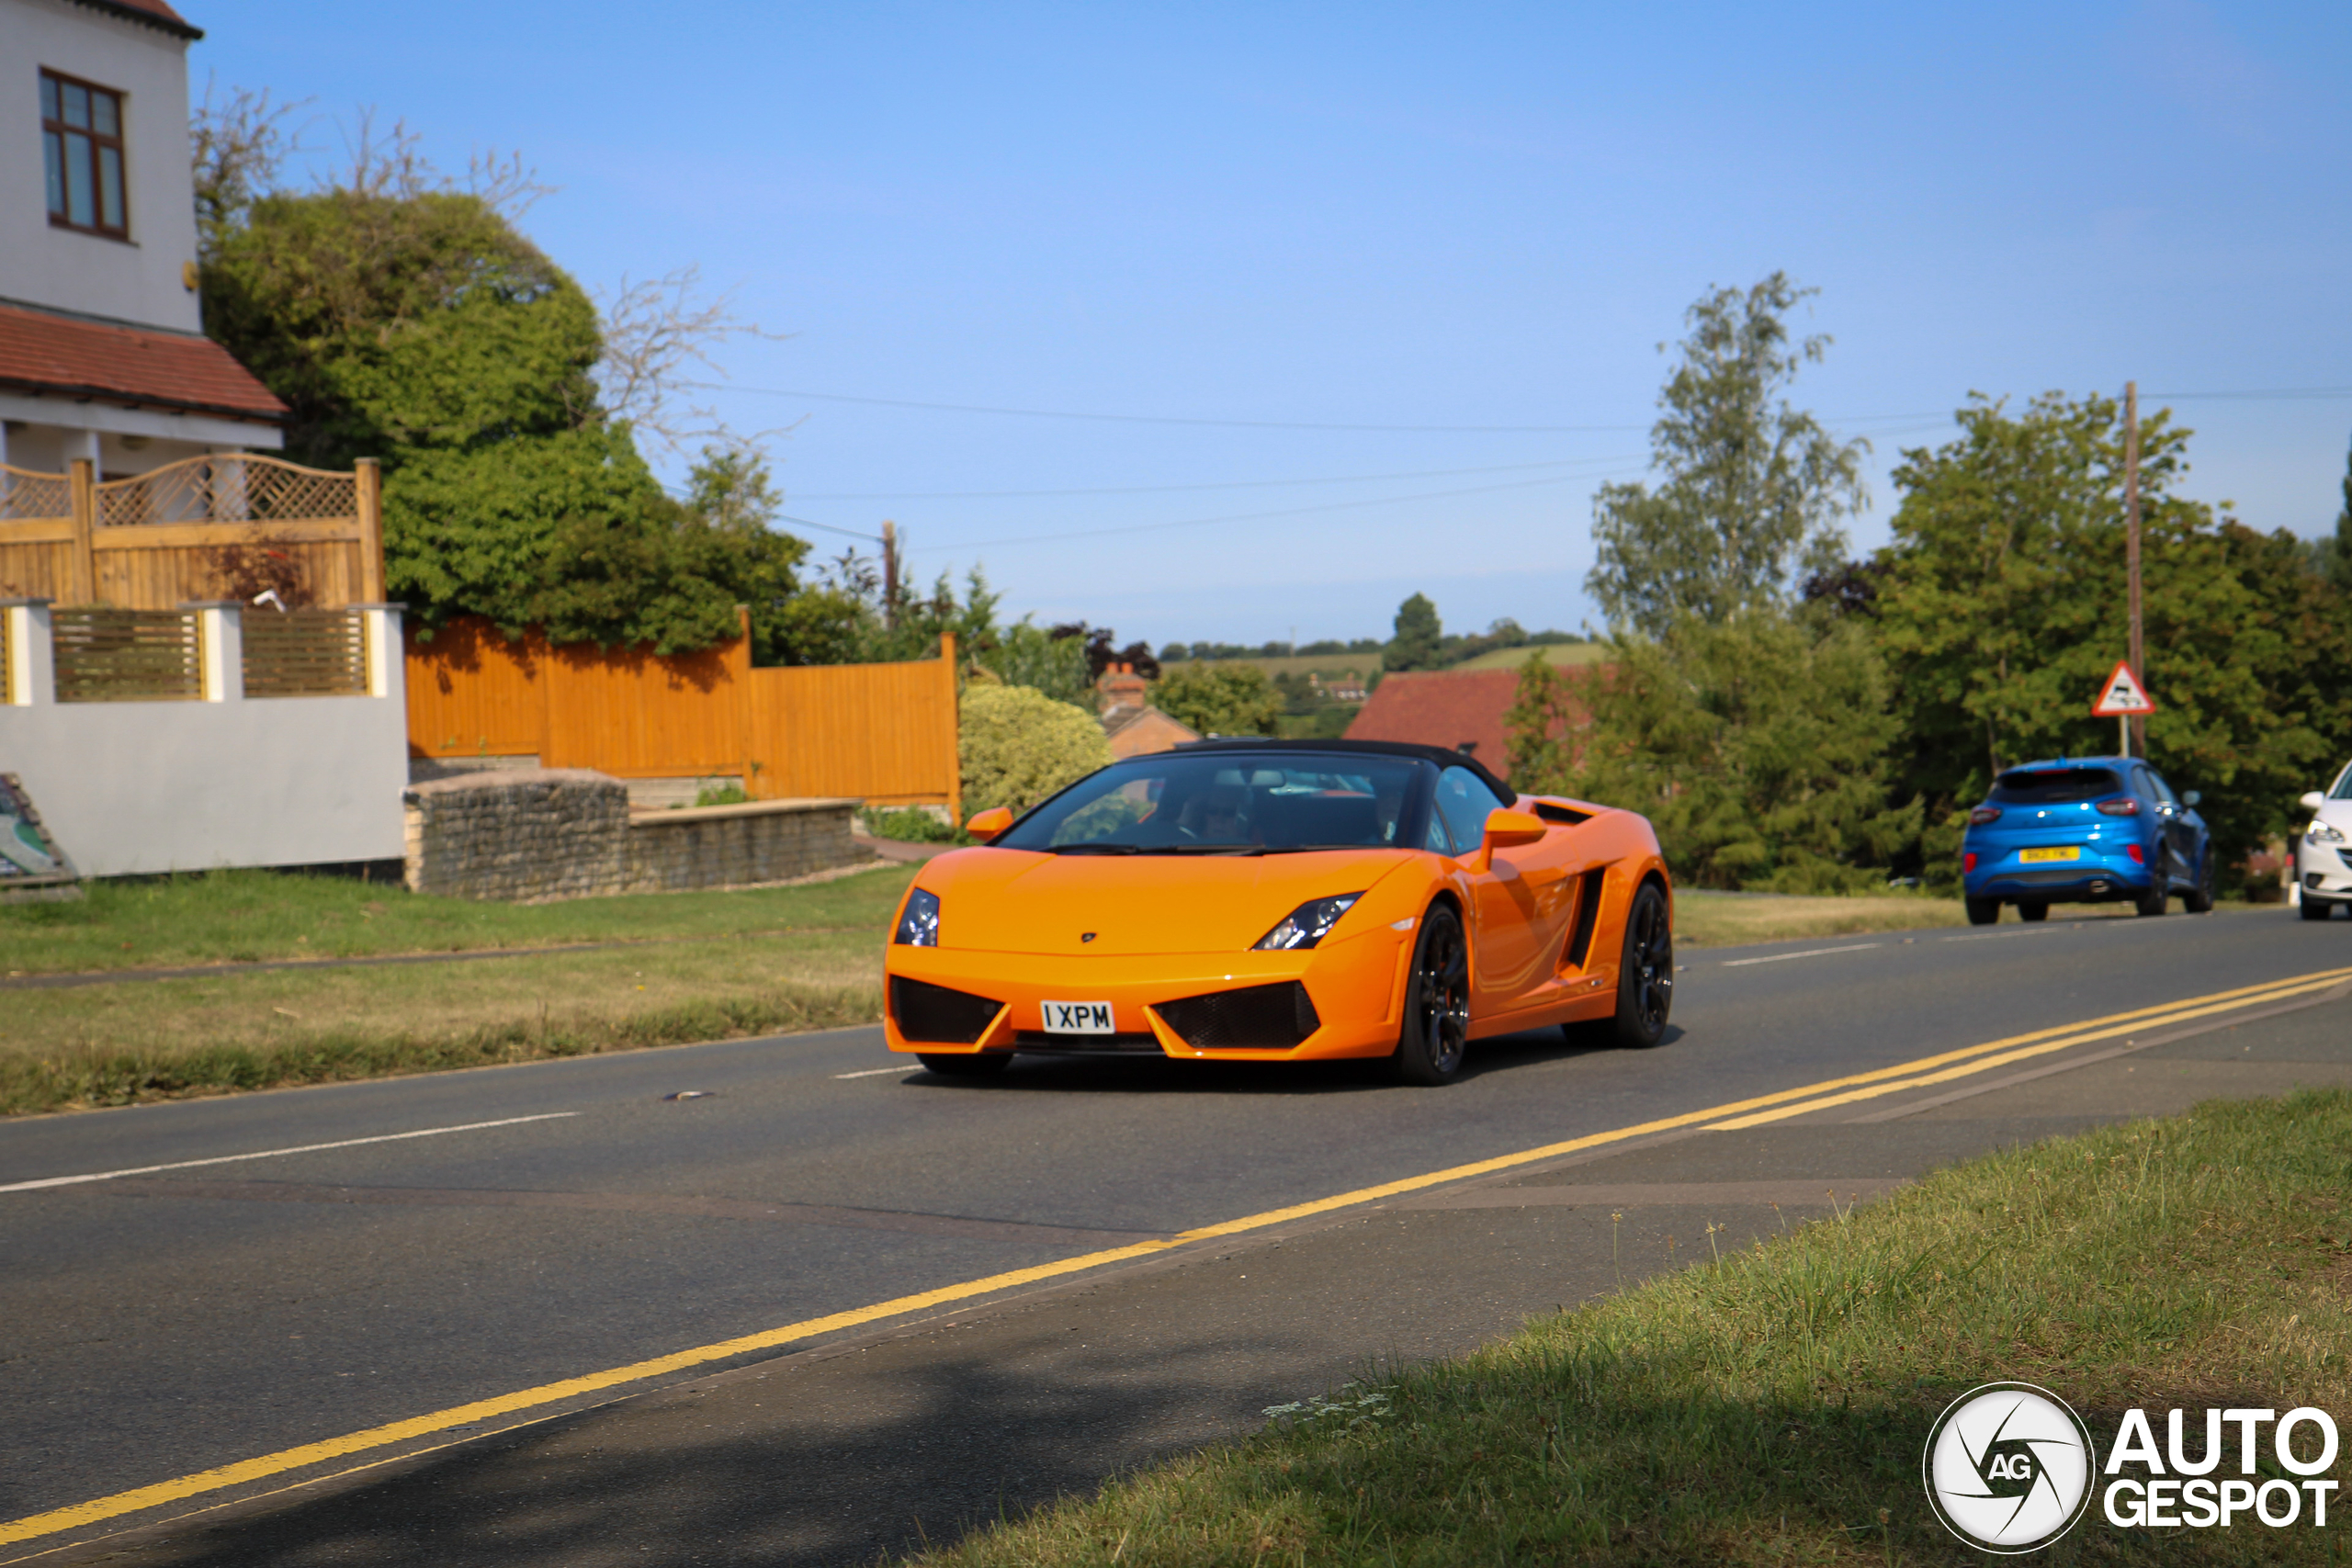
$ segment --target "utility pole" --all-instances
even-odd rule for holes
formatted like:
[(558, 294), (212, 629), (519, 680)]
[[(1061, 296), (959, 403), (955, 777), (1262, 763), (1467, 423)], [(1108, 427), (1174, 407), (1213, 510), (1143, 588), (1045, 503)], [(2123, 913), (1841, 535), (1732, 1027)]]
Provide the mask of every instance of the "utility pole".
[[(2136, 400), (2136, 382), (2127, 382), (2125, 392), (2124, 502), (2126, 514), (2129, 631), (2129, 659), (2133, 677), (2146, 690), (2146, 677), (2143, 658), (2140, 501), (2139, 492), (2139, 428)], [(2127, 755), (2146, 756), (2144, 716), (2134, 716), (2128, 720)]]
[[(883, 606), (886, 629), (897, 630), (900, 597), (899, 544), (894, 522), (887, 520), (882, 524)], [(2136, 520), (2134, 526), (2133, 562), (2134, 646), (2136, 649), (2137, 602)]]

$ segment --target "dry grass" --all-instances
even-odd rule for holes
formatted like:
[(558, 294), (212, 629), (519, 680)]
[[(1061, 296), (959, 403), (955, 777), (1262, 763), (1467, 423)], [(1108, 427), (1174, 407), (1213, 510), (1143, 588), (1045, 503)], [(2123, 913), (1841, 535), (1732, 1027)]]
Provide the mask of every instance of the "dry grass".
[[(1986, 1380), (2020, 1379), (2052, 1388), (2083, 1413), (2104, 1452), (2122, 1409), (2222, 1406), (2352, 1406), (2351, 1217), (2342, 1205), (2352, 1096), (2335, 1092), (2201, 1107), (2189, 1118), (2115, 1128), (1973, 1162), (1883, 1201), (1529, 1328), (1475, 1355), (1327, 1392), (1254, 1438), (1154, 1469), (921, 1559), (935, 1567), (1313, 1565), (1981, 1563), (1932, 1519), (1921, 1491), (1920, 1455), (1932, 1419), (1956, 1395)], [(2093, 1516), (2035, 1561), (2071, 1563), (2333, 1562), (2338, 1529), (2120, 1529)]]
[(8, 992), (0, 1021), (0, 1113), (13, 1114), (471, 1066), (869, 1021), (880, 1017), (881, 931), (872, 929), (471, 961), (219, 973), (184, 978)]
[(622, 942), (687, 941), (762, 933), (876, 930), (887, 920), (914, 868), (880, 864), (869, 871), (823, 883), (794, 886), (601, 897), (528, 906), (413, 895), (396, 886), (262, 871), (224, 871), (141, 881), (97, 881), (80, 902), (0, 906), (0, 976), (57, 973)]
[(1686, 945), (1717, 947), (1793, 939), (1966, 925), (1966, 914), (1959, 900), (1916, 894), (1848, 897), (1748, 896), (1679, 888), (1675, 895), (1676, 941)]

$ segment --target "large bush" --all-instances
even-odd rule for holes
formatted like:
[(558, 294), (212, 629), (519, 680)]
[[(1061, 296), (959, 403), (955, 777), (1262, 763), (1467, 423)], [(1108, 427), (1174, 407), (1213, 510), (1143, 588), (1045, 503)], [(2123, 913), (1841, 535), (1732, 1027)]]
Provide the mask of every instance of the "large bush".
[(1220, 661), (1186, 663), (1169, 667), (1149, 688), (1153, 705), (1203, 735), (1273, 735), (1285, 705), (1263, 669), (1253, 663)]
[(965, 809), (968, 814), (1001, 805), (1019, 814), (1113, 760), (1106, 739), (1097, 719), (1083, 710), (1030, 688), (974, 682), (963, 694), (959, 722), (959, 746)]

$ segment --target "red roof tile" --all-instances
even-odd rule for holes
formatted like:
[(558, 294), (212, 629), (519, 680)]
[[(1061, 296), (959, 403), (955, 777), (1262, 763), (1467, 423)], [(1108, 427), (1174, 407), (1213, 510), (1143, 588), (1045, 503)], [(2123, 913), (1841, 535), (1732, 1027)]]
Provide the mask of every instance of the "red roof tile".
[(95, 9), (115, 13), (133, 20), (149, 23), (183, 38), (201, 39), (202, 31), (189, 24), (164, 0), (81, 0)]
[(1509, 779), (1509, 739), (1506, 715), (1516, 700), (1520, 673), (1515, 668), (1451, 671), (1400, 672), (1385, 675), (1346, 731), (1346, 739), (1404, 741), (1457, 749), (1466, 742), (1475, 743), (1474, 758), (1499, 778)]
[(74, 399), (277, 423), (287, 408), (222, 346), (200, 336), (116, 325), (11, 306), (0, 306), (0, 388)]

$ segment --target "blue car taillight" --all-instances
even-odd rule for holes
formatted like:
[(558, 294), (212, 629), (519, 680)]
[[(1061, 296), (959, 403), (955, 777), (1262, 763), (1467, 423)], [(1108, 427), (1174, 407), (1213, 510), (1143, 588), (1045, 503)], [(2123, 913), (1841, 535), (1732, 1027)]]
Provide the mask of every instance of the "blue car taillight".
[(2095, 807), (2101, 814), (2110, 816), (2135, 816), (2141, 813), (2141, 804), (2136, 798), (2125, 797), (2101, 801)]
[(1993, 822), (2000, 818), (2003, 813), (2001, 808), (1988, 806), (1979, 806), (1969, 812), (1969, 821), (1972, 826), (1980, 826)]

